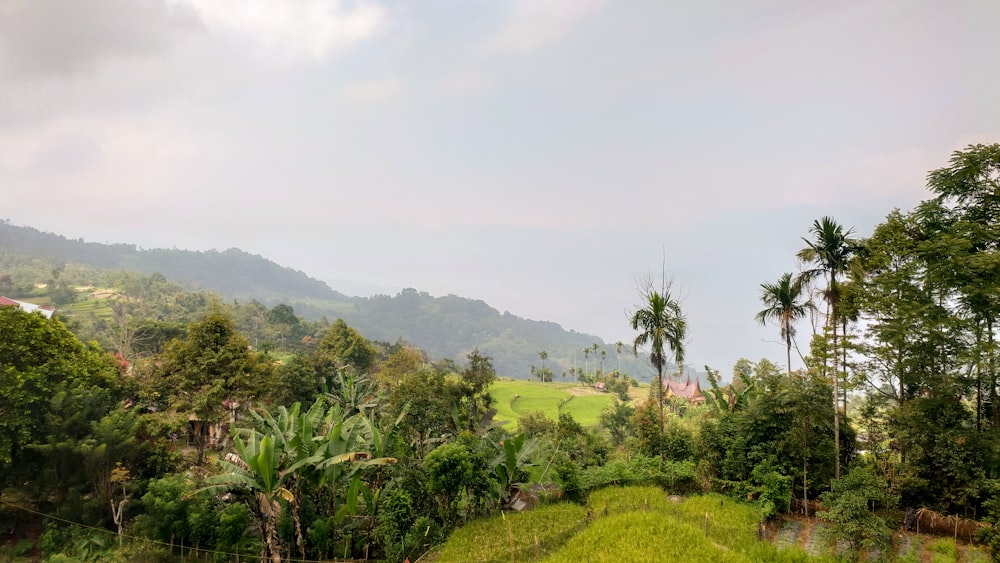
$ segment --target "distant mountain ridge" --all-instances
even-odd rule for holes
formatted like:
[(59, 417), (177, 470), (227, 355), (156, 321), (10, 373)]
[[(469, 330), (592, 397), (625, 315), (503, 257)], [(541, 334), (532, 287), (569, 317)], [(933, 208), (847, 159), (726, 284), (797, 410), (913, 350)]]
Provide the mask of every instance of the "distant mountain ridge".
[[(0, 225), (0, 248), (21, 255), (81, 264), (102, 270), (128, 270), (147, 274), (158, 273), (186, 288), (218, 292), (227, 299), (256, 300), (271, 306), (281, 302), (291, 305), (299, 315), (312, 319), (340, 317), (370, 339), (394, 342), (401, 338), (423, 349), (434, 358), (451, 358), (463, 363), (466, 354), (476, 348), (493, 358), (498, 374), (527, 379), (532, 365), (541, 366), (539, 351), (548, 352), (547, 364), (560, 381), (562, 372), (574, 367), (596, 366), (599, 352), (586, 359), (581, 351), (595, 343), (605, 352), (604, 363), (606, 372), (617, 368), (619, 358), (614, 346), (608, 346), (598, 337), (566, 330), (556, 323), (525, 319), (509, 313), (501, 313), (482, 301), (450, 295), (438, 298), (409, 287), (395, 296), (349, 297), (300, 271), (284, 267), (266, 258), (237, 249), (200, 251), (157, 249), (143, 249), (131, 244), (106, 244), (74, 239), (3, 221)], [(648, 379), (649, 367), (636, 361), (629, 351), (623, 350), (621, 360), (622, 370), (642, 380)]]
[(216, 250), (198, 251), (159, 249), (142, 249), (133, 244), (104, 244), (68, 238), (29, 227), (0, 222), (0, 248), (7, 248), (21, 255), (57, 258), (66, 262), (74, 262), (105, 270), (129, 270), (145, 274), (160, 273), (172, 281), (188, 288), (218, 291), (228, 298), (256, 298), (261, 301), (274, 298), (343, 299), (349, 298), (333, 290), (324, 282), (314, 279), (299, 271), (281, 266), (271, 260), (233, 248), (221, 252)]

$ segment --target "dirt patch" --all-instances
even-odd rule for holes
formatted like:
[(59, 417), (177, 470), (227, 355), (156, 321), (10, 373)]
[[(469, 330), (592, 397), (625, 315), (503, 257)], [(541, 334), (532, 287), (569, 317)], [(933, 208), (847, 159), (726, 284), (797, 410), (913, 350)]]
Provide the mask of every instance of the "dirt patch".
[[(836, 548), (830, 544), (830, 537), (823, 529), (829, 530), (829, 525), (813, 517), (807, 518), (799, 514), (787, 514), (768, 530), (768, 538), (779, 546), (797, 545), (812, 555), (842, 553), (846, 551), (846, 544), (838, 542)], [(934, 536), (902, 531), (897, 531), (892, 534), (892, 551), (897, 557), (916, 556), (922, 562), (930, 562), (934, 555), (930, 549), (930, 544), (941, 538)], [(980, 561), (988, 561), (988, 557), (981, 551), (958, 539), (957, 548), (960, 561)], [(873, 553), (861, 553), (868, 560), (875, 560), (883, 555), (877, 551)]]
[(570, 394), (576, 396), (606, 395), (609, 393), (600, 391), (599, 391), (591, 387), (583, 386), (577, 386), (565, 389)]

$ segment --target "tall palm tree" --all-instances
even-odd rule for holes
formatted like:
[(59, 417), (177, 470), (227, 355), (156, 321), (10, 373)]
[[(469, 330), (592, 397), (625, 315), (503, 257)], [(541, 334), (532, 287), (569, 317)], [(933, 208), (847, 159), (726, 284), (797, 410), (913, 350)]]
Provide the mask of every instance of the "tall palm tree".
[(766, 308), (758, 313), (755, 318), (761, 325), (765, 325), (769, 320), (778, 323), (781, 337), (786, 342), (786, 355), (789, 378), (791, 374), (790, 352), (795, 333), (794, 322), (805, 317), (814, 307), (812, 301), (805, 298), (804, 285), (799, 277), (793, 278), (791, 273), (784, 273), (777, 283), (761, 283), (761, 299)]
[(827, 286), (821, 293), (828, 306), (827, 326), (832, 335), (832, 357), (834, 397), (835, 469), (836, 478), (840, 477), (840, 462), (838, 388), (838, 339), (837, 330), (839, 319), (839, 303), (841, 292), (838, 277), (845, 275), (849, 272), (852, 257), (857, 247), (856, 241), (850, 237), (854, 228), (846, 229), (832, 218), (827, 216), (815, 221), (810, 230), (812, 240), (802, 238), (807, 246), (798, 252), (797, 257), (805, 264), (809, 264), (813, 268), (803, 271), (801, 277), (807, 281), (819, 277), (825, 278)]
[(687, 322), (677, 300), (673, 298), (665, 288), (662, 292), (651, 290), (646, 293), (645, 306), (634, 312), (631, 318), (631, 327), (639, 332), (633, 343), (633, 351), (637, 356), (639, 347), (649, 346), (650, 361), (657, 372), (657, 399), (659, 404), (661, 424), (663, 426), (663, 371), (667, 361), (666, 351), (671, 351), (678, 366), (684, 360), (684, 341), (687, 329)]

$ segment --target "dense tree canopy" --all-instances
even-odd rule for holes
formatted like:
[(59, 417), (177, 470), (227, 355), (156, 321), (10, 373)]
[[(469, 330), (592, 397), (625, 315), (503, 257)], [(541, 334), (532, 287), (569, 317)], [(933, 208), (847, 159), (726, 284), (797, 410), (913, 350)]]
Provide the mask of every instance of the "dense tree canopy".
[(0, 306), (0, 411), (0, 467), (10, 463), (30, 444), (44, 439), (45, 421), (53, 406), (53, 402), (66, 393), (74, 391), (84, 393), (96, 388), (108, 389), (114, 393), (105, 397), (104, 403), (120, 398), (119, 373), (112, 357), (99, 349), (83, 345), (59, 320), (47, 319), (39, 313), (27, 313), (16, 307)]

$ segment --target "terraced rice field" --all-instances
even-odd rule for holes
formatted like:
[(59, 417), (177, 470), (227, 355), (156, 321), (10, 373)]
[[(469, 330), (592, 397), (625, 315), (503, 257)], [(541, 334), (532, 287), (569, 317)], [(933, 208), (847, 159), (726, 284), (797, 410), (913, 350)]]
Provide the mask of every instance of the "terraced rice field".
[(517, 380), (501, 380), (494, 383), (491, 393), (496, 400), (497, 413), (496, 418), (513, 428), (520, 417), (535, 411), (540, 411), (553, 421), (558, 420), (559, 414), (563, 412), (571, 414), (575, 420), (585, 427), (596, 426), (599, 422), (601, 412), (614, 400), (614, 394), (598, 392), (587, 386), (575, 383), (547, 383)]
[(811, 557), (795, 545), (782, 550), (772, 543), (758, 540), (759, 513), (755, 507), (740, 504), (716, 495), (698, 496), (682, 499), (668, 496), (658, 487), (611, 487), (591, 493), (586, 507), (565, 503), (542, 507), (533, 512), (514, 514), (480, 520), (458, 530), (440, 550), (429, 556), (427, 560), (440, 562), (531, 561), (559, 562), (578, 561), (690, 561), (746, 563), (760, 561), (779, 562), (833, 561), (832, 557)]

